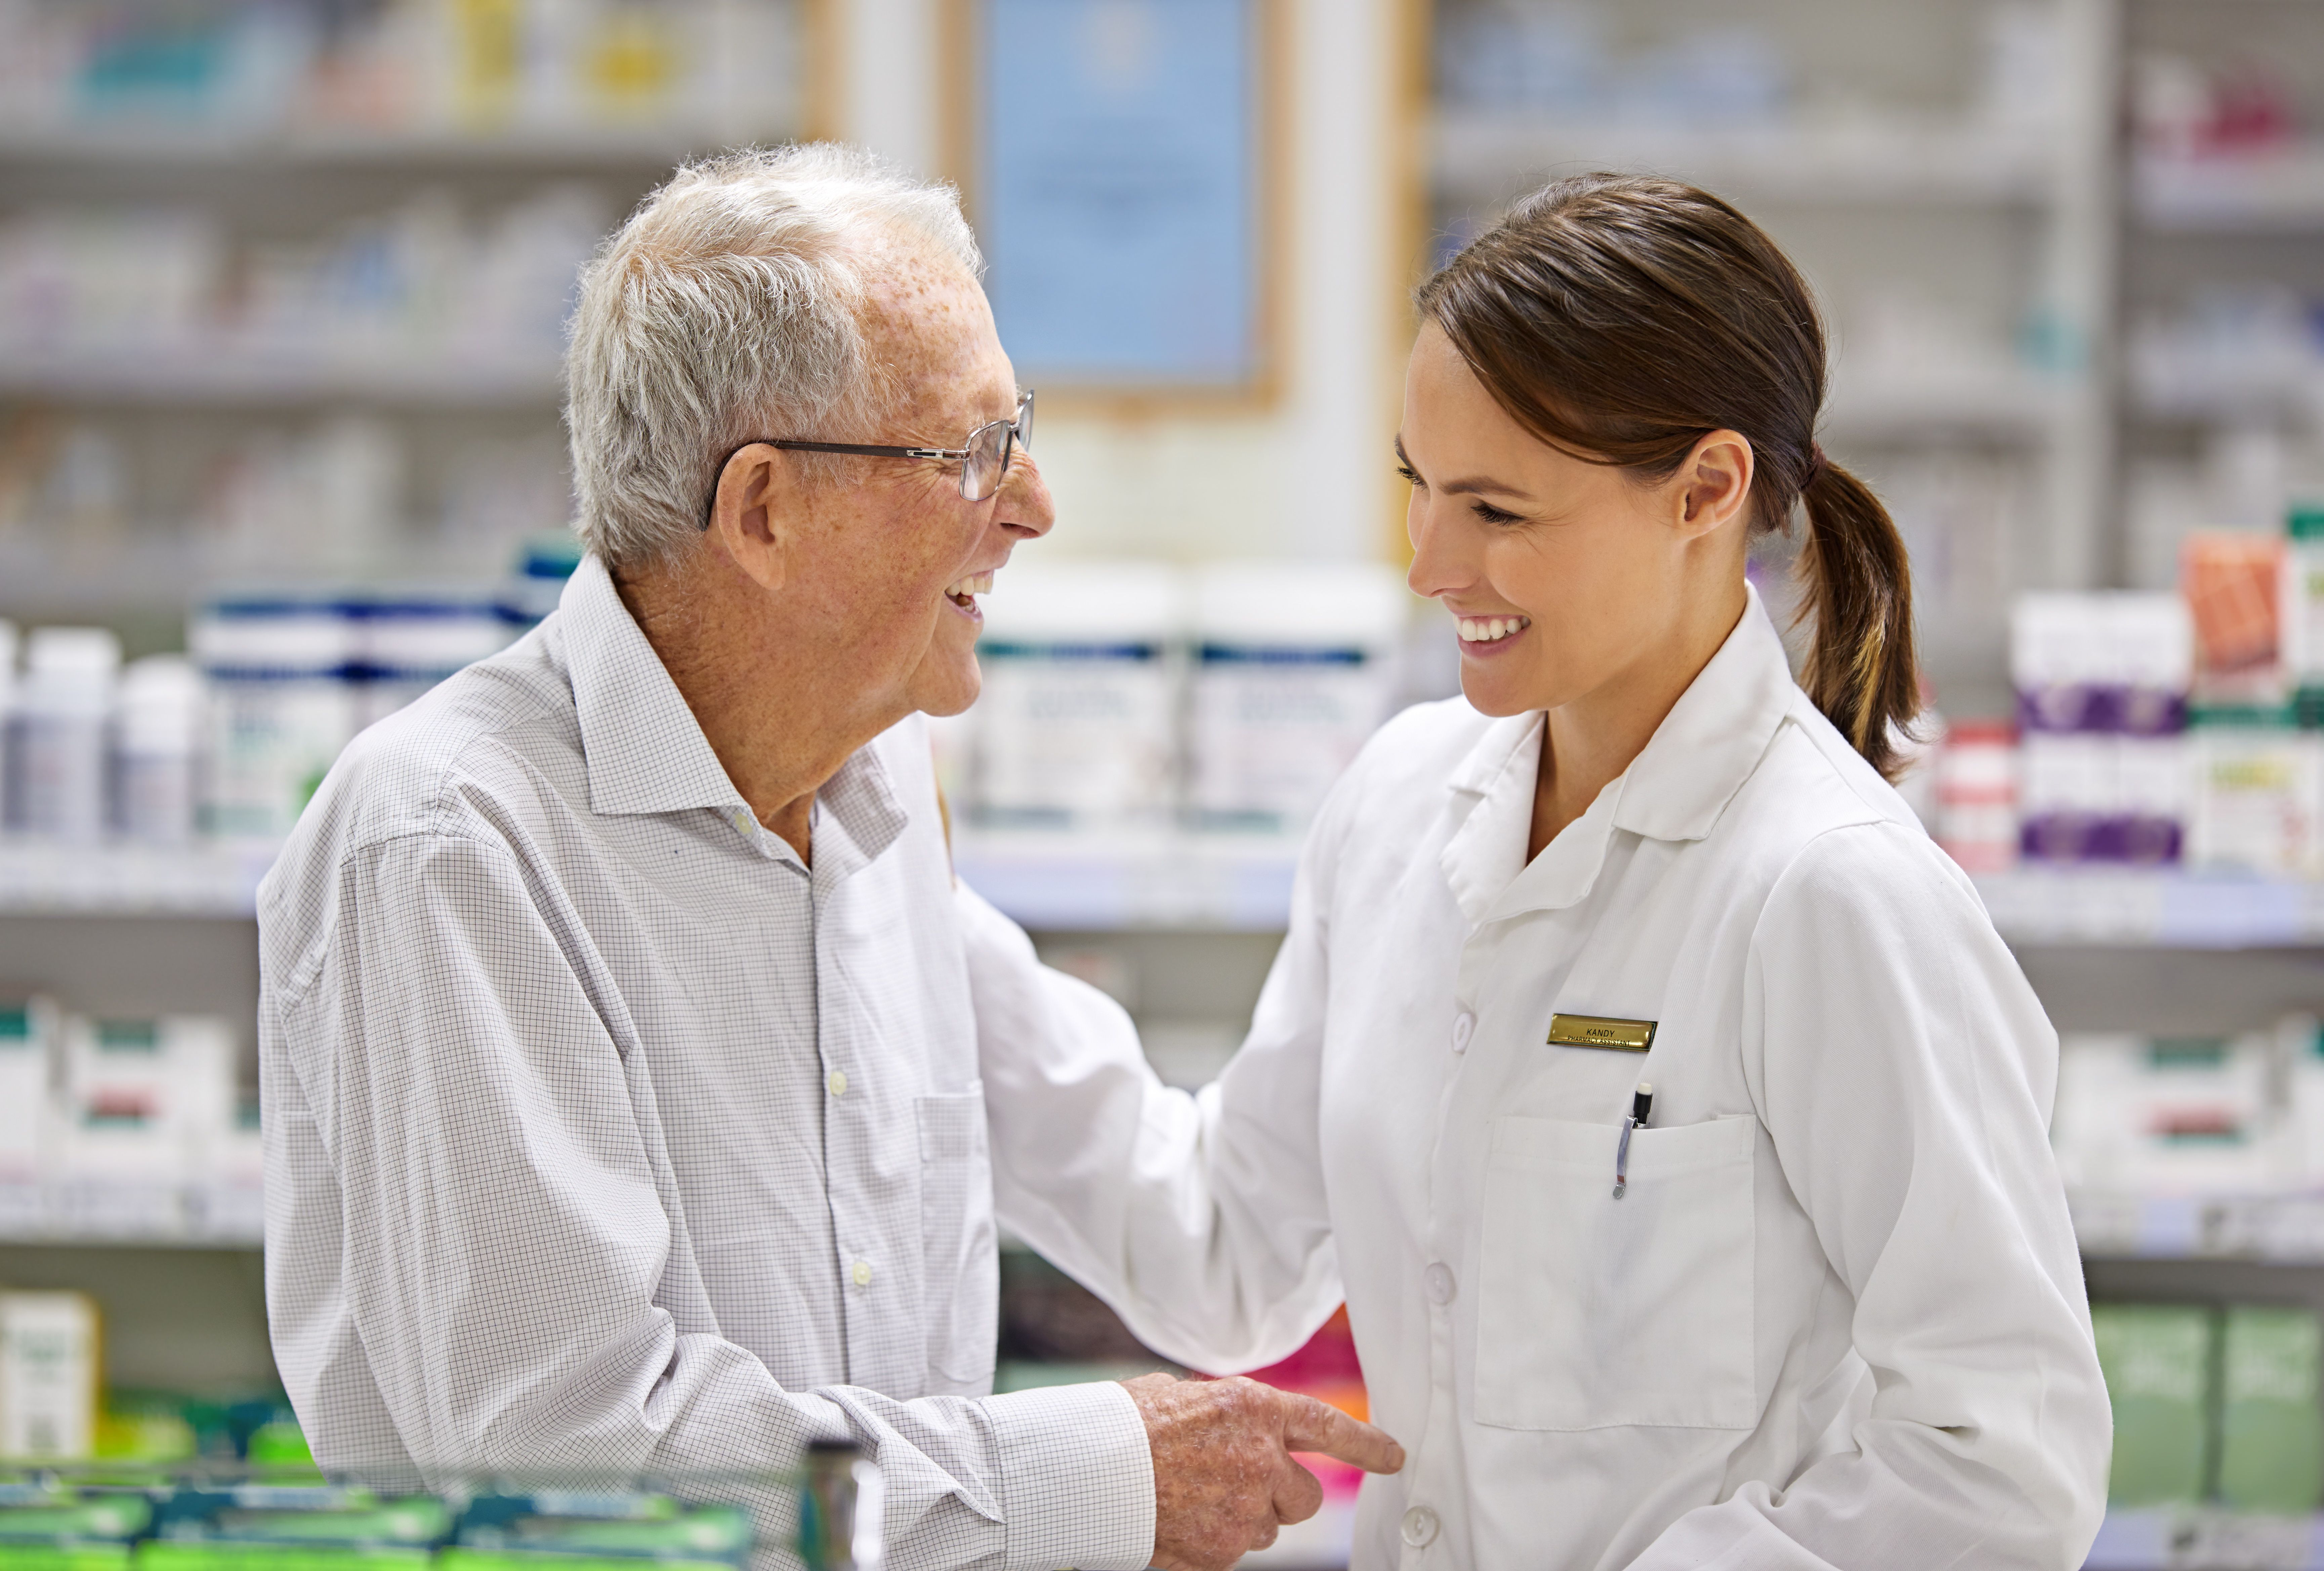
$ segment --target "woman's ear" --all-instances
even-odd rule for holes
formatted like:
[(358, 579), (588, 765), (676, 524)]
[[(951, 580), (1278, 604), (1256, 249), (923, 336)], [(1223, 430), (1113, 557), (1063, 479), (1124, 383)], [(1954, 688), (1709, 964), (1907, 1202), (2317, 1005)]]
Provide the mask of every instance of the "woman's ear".
[(1721, 429), (1701, 438), (1679, 468), (1674, 522), (1683, 535), (1698, 537), (1713, 533), (1744, 513), (1748, 507), (1755, 472), (1754, 453), (1748, 439), (1734, 430)]
[(763, 443), (742, 447), (728, 458), (718, 478), (708, 532), (742, 571), (770, 592), (782, 587), (788, 578), (788, 559), (796, 542), (795, 519), (800, 501), (798, 478), (780, 450)]

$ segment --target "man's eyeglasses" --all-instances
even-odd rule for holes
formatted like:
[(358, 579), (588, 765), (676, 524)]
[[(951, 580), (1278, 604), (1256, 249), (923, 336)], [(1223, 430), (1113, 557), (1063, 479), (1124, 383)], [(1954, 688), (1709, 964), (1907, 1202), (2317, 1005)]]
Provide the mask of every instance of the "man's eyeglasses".
[(956, 449), (835, 443), (788, 439), (768, 439), (762, 444), (783, 449), (858, 456), (953, 461), (960, 464), (959, 494), (968, 501), (982, 501), (992, 494), (1005, 476), (1017, 448), (1029, 449), (1035, 403), (1033, 392), (1022, 393), (1013, 419), (989, 422), (972, 431)]

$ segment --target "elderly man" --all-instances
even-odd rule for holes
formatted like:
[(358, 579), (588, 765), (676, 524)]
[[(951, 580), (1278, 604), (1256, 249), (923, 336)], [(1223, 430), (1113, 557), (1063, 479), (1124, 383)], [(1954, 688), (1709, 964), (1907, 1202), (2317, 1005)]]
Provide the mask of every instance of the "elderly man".
[(1049, 530), (1053, 505), (1024, 448), (1030, 423), (976, 280), (977, 253), (953, 199), (840, 148), (724, 158), (681, 171), (610, 243), (585, 276), (568, 369), (572, 448), (587, 558), (542, 627), (357, 740), (328, 777), (261, 892), (269, 1308), (280, 1370), (323, 1465), (410, 1478), (477, 1469), (726, 1473), (788, 1467), (816, 1436), (853, 1435), (885, 1473), (890, 1558), (903, 1567), (1219, 1567), (1316, 1508), (1317, 1487), (1287, 1452), (1321, 1449), (1379, 1470), (1400, 1462), (1392, 1441), (1323, 1407), (1243, 1382), (1141, 1381), (991, 1396), (996, 1306), (994, 1194), (969, 975), (920, 713), (954, 714), (978, 693), (976, 596), (1016, 546)]

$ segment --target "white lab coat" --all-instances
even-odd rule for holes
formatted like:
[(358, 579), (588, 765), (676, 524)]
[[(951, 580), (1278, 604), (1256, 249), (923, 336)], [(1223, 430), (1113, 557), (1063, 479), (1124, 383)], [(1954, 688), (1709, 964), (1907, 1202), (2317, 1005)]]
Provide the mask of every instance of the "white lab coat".
[[(1129, 1020), (1101, 993), (1038, 966), (1022, 934), (970, 892), (962, 893), (1001, 1219), (1116, 1307), (1157, 1350), (1213, 1372), (1259, 1366), (1292, 1352), (1345, 1296), (1377, 1421), (1408, 1449), (1403, 1474), (1366, 1482), (1355, 1538), (1357, 1566), (1930, 1571), (2079, 1566), (2102, 1512), (2111, 1430), (2073, 1236), (2044, 1131), (2057, 1068), (2055, 1033), (1967, 880), (1799, 690), (1757, 599), (1628, 771), (1528, 865), (1525, 859), (1543, 716), (1485, 719), (1457, 700), (1412, 708), (1382, 730), (1332, 794), (1302, 858), (1289, 931), (1240, 1054), (1199, 1096), (1165, 1090), (1145, 1067)], [(1658, 1021), (1646, 1055), (1546, 1044), (1554, 1012)], [(1651, 1124), (1631, 1141), (1626, 1195), (1612, 1197), (1618, 1127), (1639, 1080), (1654, 1085)]]

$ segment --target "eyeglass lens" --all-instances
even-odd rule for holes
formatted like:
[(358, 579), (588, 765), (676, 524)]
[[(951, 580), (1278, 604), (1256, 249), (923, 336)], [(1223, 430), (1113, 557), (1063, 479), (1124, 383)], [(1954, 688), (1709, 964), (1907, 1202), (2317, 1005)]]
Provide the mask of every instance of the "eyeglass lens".
[(1020, 443), (1029, 448), (1032, 407), (1029, 396), (1020, 405), (1015, 421), (995, 421), (982, 428), (972, 436), (962, 475), (962, 494), (966, 500), (980, 501), (991, 494), (1007, 470), (1012, 444)]

